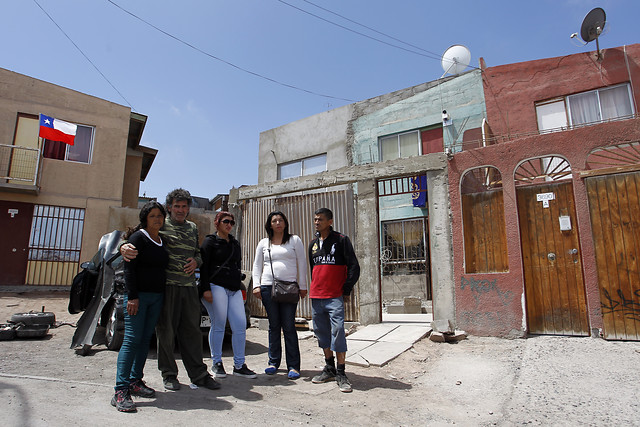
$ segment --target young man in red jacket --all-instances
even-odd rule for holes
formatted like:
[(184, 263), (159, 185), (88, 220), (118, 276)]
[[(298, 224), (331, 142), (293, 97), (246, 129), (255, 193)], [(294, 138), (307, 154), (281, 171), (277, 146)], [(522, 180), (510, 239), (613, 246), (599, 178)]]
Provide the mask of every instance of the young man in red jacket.
[(315, 211), (314, 223), (317, 237), (311, 243), (309, 247), (309, 257), (312, 278), (309, 295), (311, 299), (314, 331), (319, 345), (323, 350), (326, 364), (322, 372), (312, 379), (312, 383), (323, 383), (335, 379), (341, 392), (352, 392), (352, 387), (345, 373), (345, 363), (347, 347), (344, 325), (344, 302), (348, 300), (352, 290), (359, 277), (360, 267), (351, 243), (348, 237), (333, 230), (333, 212), (326, 208), (321, 208)]

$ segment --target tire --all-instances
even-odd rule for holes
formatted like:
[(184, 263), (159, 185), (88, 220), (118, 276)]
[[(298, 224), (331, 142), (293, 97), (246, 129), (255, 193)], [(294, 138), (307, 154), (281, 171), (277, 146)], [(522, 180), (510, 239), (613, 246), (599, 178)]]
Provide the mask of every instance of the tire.
[(27, 313), (16, 313), (11, 316), (10, 323), (21, 323), (25, 325), (47, 325), (52, 326), (55, 322), (55, 314), (52, 312), (29, 312)]
[(13, 340), (16, 336), (15, 325), (1, 324), (0, 327), (0, 341), (9, 340)]
[(107, 319), (105, 335), (105, 342), (106, 346), (109, 350), (118, 351), (122, 344), (124, 336), (124, 319), (119, 318), (117, 305), (115, 302), (111, 307), (108, 319)]
[(45, 324), (36, 324), (32, 325), (20, 325), (15, 328), (16, 337), (21, 338), (41, 338), (47, 335), (49, 330), (49, 325)]

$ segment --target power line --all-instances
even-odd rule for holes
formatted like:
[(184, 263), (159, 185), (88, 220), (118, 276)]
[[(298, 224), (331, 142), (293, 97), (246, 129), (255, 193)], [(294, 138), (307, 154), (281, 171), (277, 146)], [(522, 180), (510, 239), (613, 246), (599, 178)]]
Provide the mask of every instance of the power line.
[(185, 45), (198, 52), (248, 74), (255, 76), (279, 85), (310, 94), (323, 97), (350, 102), (356, 102), (355, 100), (323, 94), (309, 90), (296, 86), (279, 81), (261, 74), (241, 67), (205, 51), (156, 26), (119, 5), (111, 0), (106, 0), (110, 3), (124, 12), (135, 18), (156, 30), (173, 39)]
[(436, 59), (440, 60), (441, 56), (436, 54), (430, 53), (426, 54), (402, 47), (368, 35), (358, 31), (352, 29), (337, 23), (305, 10), (298, 7), (287, 2), (283, 0), (277, 0), (277, 1), (306, 14), (343, 29), (386, 45), (409, 52), (418, 55), (426, 57), (432, 59)]
[[(295, 9), (321, 20), (346, 30), (370, 39), (384, 44), (393, 47), (412, 53), (426, 57), (431, 59), (442, 60), (442, 55), (437, 53), (432, 52), (382, 32), (363, 24), (307, 0), (301, 0), (324, 11), (339, 17), (347, 21), (367, 29), (373, 32), (416, 49), (425, 53), (425, 54), (393, 44), (384, 41), (349, 28), (297, 7), (283, 0), (276, 0)], [(472, 68), (477, 69), (477, 67), (469, 66)]]
[(107, 82), (122, 98), (133, 111), (134, 107), (130, 103), (124, 96), (115, 86), (100, 70), (95, 64), (70, 37), (57, 23), (47, 11), (39, 4), (37, 0), (33, 0), (34, 2), (62, 33), (75, 47), (85, 58)]

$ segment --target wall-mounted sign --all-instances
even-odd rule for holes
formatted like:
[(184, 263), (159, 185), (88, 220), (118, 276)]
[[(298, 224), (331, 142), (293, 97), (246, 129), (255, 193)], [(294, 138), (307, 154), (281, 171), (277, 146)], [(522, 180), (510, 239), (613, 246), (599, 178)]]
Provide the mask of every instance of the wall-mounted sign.
[(552, 191), (548, 193), (541, 193), (536, 195), (537, 200), (538, 202), (542, 201), (543, 203), (543, 207), (548, 209), (549, 205), (549, 201), (555, 199), (555, 195)]
[(8, 213), (12, 216), (10, 217), (13, 218), (19, 213), (19, 210), (17, 209), (8, 209)]
[(570, 216), (566, 216), (564, 215), (559, 217), (560, 230), (563, 231), (567, 231), (571, 230), (571, 223)]

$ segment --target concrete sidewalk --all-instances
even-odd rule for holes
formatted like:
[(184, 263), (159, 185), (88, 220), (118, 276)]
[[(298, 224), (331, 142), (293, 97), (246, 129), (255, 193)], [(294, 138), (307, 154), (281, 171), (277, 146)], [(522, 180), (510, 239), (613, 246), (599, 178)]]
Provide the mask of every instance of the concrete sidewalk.
[(346, 364), (366, 367), (371, 366), (382, 366), (412, 347), (414, 343), (428, 335), (433, 330), (430, 326), (432, 315), (428, 314), (420, 315), (383, 315), (383, 323), (369, 325), (348, 336), (347, 341), (348, 350)]

